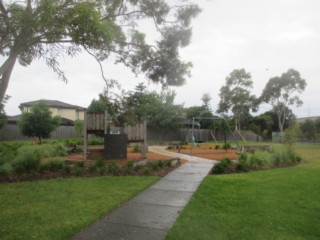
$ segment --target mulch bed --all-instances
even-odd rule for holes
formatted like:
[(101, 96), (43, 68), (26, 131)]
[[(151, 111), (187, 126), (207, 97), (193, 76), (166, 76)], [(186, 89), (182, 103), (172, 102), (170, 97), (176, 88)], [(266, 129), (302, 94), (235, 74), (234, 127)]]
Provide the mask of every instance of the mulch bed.
[[(180, 152), (182, 154), (192, 155), (192, 156), (204, 158), (212, 160), (221, 160), (228, 157), (229, 158), (232, 160), (237, 160), (239, 157), (238, 153), (237, 155), (237, 150), (231, 149), (226, 150), (220, 149), (214, 149), (204, 148), (194, 147), (191, 149), (192, 148), (185, 149), (181, 149)], [(178, 152), (178, 150), (167, 150), (173, 152)]]
[[(149, 166), (147, 171), (145, 167), (136, 167), (131, 169), (129, 173), (124, 171), (126, 164), (130, 161), (137, 162), (143, 160), (140, 153), (127, 152), (127, 159), (117, 160), (106, 160), (106, 167), (108, 164), (117, 163), (119, 166), (119, 174), (113, 174), (107, 171), (107, 170), (102, 174), (97, 171), (93, 172), (86, 171), (82, 174), (78, 175), (74, 173), (64, 174), (60, 172), (52, 172), (48, 171), (38, 172), (19, 174), (13, 174), (9, 176), (0, 176), (0, 183), (10, 183), (31, 181), (46, 180), (61, 178), (88, 177), (113, 176), (163, 176), (167, 174), (178, 167), (187, 161), (181, 160), (177, 165), (171, 166), (165, 166), (158, 169), (153, 169)], [(169, 161), (170, 157), (150, 152), (146, 155), (148, 160), (160, 160), (165, 162)], [(66, 157), (66, 160), (74, 163), (83, 161), (85, 155), (77, 153), (73, 153)], [(84, 161), (84, 165), (88, 167), (96, 162), (92, 159)], [(45, 158), (43, 162), (48, 161)]]

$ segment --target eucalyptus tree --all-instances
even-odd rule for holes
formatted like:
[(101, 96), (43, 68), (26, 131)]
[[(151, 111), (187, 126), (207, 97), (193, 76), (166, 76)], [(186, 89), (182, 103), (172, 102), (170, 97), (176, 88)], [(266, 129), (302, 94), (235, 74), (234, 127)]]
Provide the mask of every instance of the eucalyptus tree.
[[(144, 73), (149, 80), (166, 86), (173, 85), (178, 86), (184, 83), (190, 71), (191, 63), (182, 61), (179, 54), (179, 48), (189, 45), (191, 33), (190, 22), (200, 11), (199, 7), (188, 0), (177, 0), (173, 2), (164, 0), (22, 0), (18, 1), (6, 0), (0, 0), (0, 54), (2, 62), (0, 68), (0, 101), (4, 98), (11, 74), (17, 60), (22, 66), (27, 66), (35, 59), (43, 59), (64, 82), (68, 80), (59, 64), (59, 57), (66, 55), (74, 57), (82, 51), (86, 51), (97, 60), (102, 70), (101, 60), (102, 61), (112, 56), (116, 63), (122, 63), (136, 73)], [(146, 41), (146, 33), (156, 32), (158, 41), (154, 42)], [(149, 26), (146, 21), (151, 21), (154, 27), (154, 31), (143, 26)], [(108, 78), (103, 77), (109, 86)]]
[(241, 125), (242, 115), (247, 113), (251, 110), (255, 111), (257, 106), (257, 99), (251, 92), (253, 86), (253, 82), (250, 73), (246, 72), (245, 69), (236, 69), (231, 72), (229, 76), (227, 75), (225, 85), (221, 86), (219, 97), (220, 95), (220, 101), (218, 105), (217, 113), (227, 113), (231, 110), (233, 117), (235, 121), (235, 130), (241, 130)]
[(303, 101), (300, 99), (299, 95), (304, 91), (307, 84), (305, 80), (301, 76), (299, 72), (293, 69), (289, 69), (288, 71), (284, 73), (279, 77), (274, 77), (269, 80), (266, 85), (261, 96), (261, 101), (268, 103), (273, 107), (272, 111), (276, 112), (278, 119), (278, 125), (280, 132), (283, 132), (285, 122), (287, 118), (291, 113), (289, 107), (294, 105), (298, 107), (302, 105)]

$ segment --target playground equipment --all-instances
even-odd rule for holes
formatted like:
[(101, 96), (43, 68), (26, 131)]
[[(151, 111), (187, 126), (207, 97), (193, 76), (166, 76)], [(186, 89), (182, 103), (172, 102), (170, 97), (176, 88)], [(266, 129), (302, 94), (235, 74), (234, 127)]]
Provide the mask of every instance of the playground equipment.
[[(190, 125), (188, 126), (192, 126), (191, 129), (191, 134), (192, 144), (193, 146), (196, 142), (200, 142), (195, 138), (194, 132), (195, 134), (195, 126), (197, 126), (200, 130), (200, 124), (196, 123), (202, 120), (206, 120), (219, 121), (219, 123), (223, 122), (227, 128), (227, 130), (232, 136), (236, 144), (238, 150), (240, 151), (240, 146), (234, 134), (225, 118), (219, 117), (206, 118), (198, 117), (193, 117), (190, 121)], [(190, 130), (190, 127), (189, 127), (186, 132), (184, 136), (184, 137), (180, 143), (179, 147), (178, 152), (180, 152), (182, 146), (182, 142), (185, 141), (186, 137), (188, 134)], [(210, 133), (214, 141), (217, 142), (217, 141), (213, 133), (210, 130)], [(191, 150), (192, 152), (192, 148), (191, 146)], [(201, 139), (200, 141), (202, 141)], [(226, 142), (226, 139), (225, 140)]]
[(89, 113), (85, 112), (84, 123), (84, 158), (87, 159), (88, 151), (88, 134), (94, 134), (104, 136), (104, 141), (105, 159), (125, 159), (127, 156), (127, 143), (141, 143), (141, 154), (142, 158), (146, 158), (147, 150), (147, 126), (146, 122), (141, 123), (134, 126), (126, 126), (123, 128), (114, 128), (115, 131), (111, 131), (110, 127), (112, 122), (107, 112), (93, 113)]

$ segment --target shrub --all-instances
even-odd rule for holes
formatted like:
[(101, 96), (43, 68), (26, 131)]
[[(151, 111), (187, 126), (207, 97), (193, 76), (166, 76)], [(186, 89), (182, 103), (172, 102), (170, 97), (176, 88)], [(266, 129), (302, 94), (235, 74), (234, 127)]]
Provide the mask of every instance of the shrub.
[(127, 175), (131, 173), (134, 167), (134, 162), (132, 161), (128, 161), (125, 166), (124, 174)]
[(150, 165), (152, 170), (155, 171), (159, 170), (160, 169), (159, 162), (152, 162)]
[(135, 153), (137, 153), (141, 152), (141, 148), (140, 144), (136, 143), (138, 144), (136, 144), (133, 146), (133, 150), (131, 150)]
[(143, 171), (143, 175), (150, 175), (151, 173), (151, 172), (149, 168), (145, 168)]
[(74, 174), (77, 176), (82, 176), (84, 173), (84, 168), (83, 167), (75, 166), (73, 170)]
[(62, 170), (62, 174), (67, 175), (71, 174), (72, 170), (72, 169), (69, 165), (65, 164)]
[(106, 162), (105, 161), (103, 158), (97, 158), (95, 161), (96, 168), (97, 167), (101, 168), (99, 167), (105, 167)]
[(102, 139), (89, 139), (88, 144), (89, 145), (103, 145), (104, 144), (104, 140)]
[(43, 153), (36, 148), (26, 148), (24, 152), (19, 152), (13, 164), (14, 171), (18, 173), (22, 173), (27, 172), (36, 171), (39, 169), (42, 156)]
[(230, 167), (232, 166), (232, 162), (230, 158), (225, 158), (218, 163), (214, 165), (212, 172), (215, 174), (229, 173), (230, 171)]
[(250, 157), (248, 163), (249, 165), (247, 166), (251, 169), (266, 169), (272, 167), (274, 164), (274, 159), (272, 155), (272, 154), (262, 151), (257, 151), (250, 155)]
[(248, 171), (248, 158), (249, 154), (244, 152), (241, 152), (240, 154), (238, 163), (236, 165), (236, 169), (241, 172), (246, 171)]
[(75, 165), (75, 167), (82, 168), (84, 168), (84, 161), (77, 161)]
[(58, 156), (66, 156), (68, 155), (67, 148), (65, 148), (63, 144), (57, 144), (53, 145), (53, 153), (52, 151), (53, 157)]
[(50, 171), (53, 172), (60, 172), (64, 169), (65, 165), (65, 162), (60, 160), (61, 159), (52, 159), (50, 160), (46, 163), (41, 165), (40, 169), (43, 171), (44, 170)]
[(96, 164), (92, 164), (88, 167), (88, 171), (91, 173), (93, 173), (97, 171), (97, 165)]
[(13, 168), (11, 164), (9, 163), (5, 163), (1, 165), (0, 166), (0, 176), (8, 176), (13, 172)]
[(119, 175), (120, 171), (120, 168), (118, 164), (116, 163), (112, 163), (108, 165), (108, 173), (109, 173), (115, 176), (118, 175)]
[(229, 149), (230, 149), (231, 146), (230, 143), (227, 142), (223, 144), (222, 148), (226, 150)]

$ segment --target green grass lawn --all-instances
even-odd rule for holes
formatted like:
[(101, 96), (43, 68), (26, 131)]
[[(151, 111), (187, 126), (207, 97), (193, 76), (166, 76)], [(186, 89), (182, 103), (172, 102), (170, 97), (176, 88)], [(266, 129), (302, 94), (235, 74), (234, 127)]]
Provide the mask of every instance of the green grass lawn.
[(166, 240), (175, 239), (266, 239), (320, 239), (320, 145), (297, 145), (296, 150), (305, 159), (302, 164), (292, 167), (240, 174), (207, 176), (167, 236)]
[(0, 184), (0, 239), (39, 239), (43, 240), (48, 239), (65, 239), (72, 236), (86, 226), (105, 215), (113, 209), (131, 198), (139, 192), (156, 181), (159, 177), (133, 177), (128, 176), (124, 177), (77, 178), (9, 184)]

